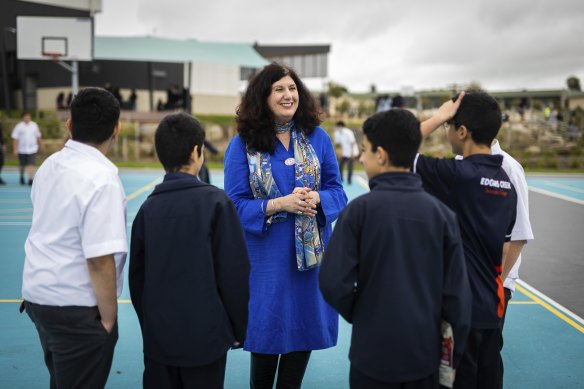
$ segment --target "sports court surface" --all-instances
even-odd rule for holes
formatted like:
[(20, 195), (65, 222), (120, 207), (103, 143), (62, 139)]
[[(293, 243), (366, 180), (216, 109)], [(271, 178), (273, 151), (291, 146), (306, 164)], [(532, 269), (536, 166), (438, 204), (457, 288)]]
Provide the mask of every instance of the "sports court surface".
[[(524, 262), (521, 273), (523, 281), (518, 288), (509, 308), (505, 331), (505, 346), (503, 352), (505, 363), (505, 388), (584, 388), (584, 301), (584, 176), (529, 175), (531, 218), (536, 240), (528, 245), (524, 251)], [(24, 252), (23, 247), (30, 225), (32, 212), (29, 186), (19, 186), (16, 170), (7, 170), (2, 176), (9, 184), (0, 188), (0, 388), (43, 388), (48, 386), (48, 377), (36, 331), (27, 315), (18, 313)], [(126, 287), (120, 299), (119, 318), (119, 339), (107, 388), (141, 388), (142, 356), (140, 330)], [(347, 357), (350, 340), (350, 326), (340, 318), (339, 345), (331, 349), (313, 352), (304, 381), (303, 388), (347, 388), (349, 365)], [(138, 208), (162, 176), (162, 171), (150, 170), (123, 171), (121, 175), (128, 197), (128, 232)], [(225, 388), (248, 388), (249, 355), (241, 349), (229, 353), (225, 384)], [(366, 192), (366, 180), (357, 178), (346, 190), (348, 197), (352, 199)], [(221, 187), (223, 182), (222, 171), (212, 173), (212, 183)]]

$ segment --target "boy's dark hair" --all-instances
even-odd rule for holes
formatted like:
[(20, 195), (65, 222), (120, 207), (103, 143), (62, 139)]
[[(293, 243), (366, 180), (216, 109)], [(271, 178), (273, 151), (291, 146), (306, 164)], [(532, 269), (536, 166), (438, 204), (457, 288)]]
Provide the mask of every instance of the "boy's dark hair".
[(411, 168), (420, 145), (422, 138), (419, 121), (412, 113), (404, 109), (395, 108), (389, 110), (377, 113), (370, 117), (364, 122), (363, 129), (364, 133), (371, 144), (371, 150), (375, 151), (377, 147), (381, 147), (388, 152), (391, 165), (395, 167), (404, 167)]
[(315, 99), (294, 71), (290, 68), (274, 62), (265, 67), (251, 79), (236, 113), (237, 130), (244, 143), (250, 148), (258, 152), (266, 152), (273, 154), (275, 150), (274, 142), (276, 138), (274, 128), (274, 119), (273, 114), (268, 105), (267, 100), (272, 92), (272, 84), (289, 75), (296, 84), (299, 98), (298, 107), (294, 116), (295, 126), (309, 136), (321, 122), (319, 107)]
[[(462, 100), (459, 108), (450, 123), (457, 128), (463, 125), (467, 128), (470, 133), (472, 140), (477, 144), (488, 146), (490, 147), (493, 140), (497, 135), (502, 125), (502, 115), (499, 105), (495, 99), (485, 92), (480, 90), (467, 92)], [(453, 98), (454, 102), (458, 95)]]
[(344, 127), (345, 125), (346, 124), (342, 121), (337, 121), (336, 124), (337, 127)]
[(198, 154), (200, 157), (205, 137), (205, 131), (197, 119), (185, 113), (168, 114), (160, 123), (155, 134), (155, 146), (158, 157), (167, 172), (176, 172), (182, 167), (189, 164), (191, 155), (195, 146), (198, 146)]
[(73, 99), (70, 106), (71, 112), (71, 135), (73, 140), (85, 143), (101, 144), (112, 137), (120, 116), (120, 105), (118, 100), (109, 92), (102, 88), (90, 87), (81, 89)]
[(27, 116), (31, 116), (29, 112), (25, 111), (23, 113), (22, 111), (21, 118), (22, 120), (25, 116), (29, 115)]

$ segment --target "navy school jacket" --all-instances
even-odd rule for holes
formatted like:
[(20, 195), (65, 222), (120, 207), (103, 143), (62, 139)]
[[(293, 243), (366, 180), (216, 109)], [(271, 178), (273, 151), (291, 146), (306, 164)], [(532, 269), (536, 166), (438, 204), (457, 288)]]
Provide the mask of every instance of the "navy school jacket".
[(132, 301), (141, 325), (145, 356), (162, 364), (174, 366), (199, 366), (211, 363), (223, 356), (235, 341), (244, 342), (248, 316), (248, 297), (249, 263), (243, 233), (236, 210), (231, 201), (223, 191), (184, 173), (172, 173), (166, 175), (163, 183), (159, 184), (141, 207), (132, 225), (129, 272), (129, 284)]
[(439, 201), (423, 191), (420, 177), (412, 173), (383, 173), (370, 180), (371, 192), (352, 201), (339, 217), (323, 259), (320, 272), (320, 288), (325, 298), (353, 327), (349, 357), (353, 367), (370, 377), (385, 382), (403, 382), (421, 379), (437, 372), (441, 349), (441, 320), (452, 324), (454, 335), (454, 365), (458, 364), (465, 346), (470, 324), (471, 298), (459, 229), (455, 214)]

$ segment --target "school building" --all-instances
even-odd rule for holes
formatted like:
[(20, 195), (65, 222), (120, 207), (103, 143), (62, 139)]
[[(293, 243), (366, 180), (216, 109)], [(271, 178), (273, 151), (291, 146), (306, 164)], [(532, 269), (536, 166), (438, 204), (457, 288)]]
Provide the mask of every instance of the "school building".
[[(329, 45), (277, 46), (266, 46), (255, 43), (232, 43), (204, 42), (192, 39), (182, 40), (148, 36), (136, 37), (94, 36), (93, 41), (93, 61), (78, 62), (78, 74), (79, 86), (104, 86), (107, 82), (114, 88), (118, 88), (123, 99), (127, 99), (134, 92), (136, 96), (135, 111), (151, 112), (167, 102), (169, 88), (173, 87), (190, 96), (189, 110), (194, 113), (209, 114), (233, 114), (250, 77), (271, 61), (276, 61), (292, 66), (304, 78), (324, 84), (328, 70)], [(55, 109), (57, 96), (62, 92), (66, 96), (71, 93), (71, 72), (52, 60), (18, 60), (16, 21), (17, 16), (68, 17), (90, 17), (101, 10), (101, 0), (49, 0), (37, 1), (3, 0), (0, 24), (3, 28), (0, 43), (0, 107), (6, 110), (15, 109), (38, 110)]]

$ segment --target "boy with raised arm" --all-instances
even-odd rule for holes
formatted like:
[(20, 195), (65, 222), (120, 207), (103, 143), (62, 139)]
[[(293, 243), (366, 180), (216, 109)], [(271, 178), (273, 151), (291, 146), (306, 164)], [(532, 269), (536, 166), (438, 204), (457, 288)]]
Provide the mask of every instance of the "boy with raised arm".
[(472, 317), (470, 333), (461, 363), (456, 373), (455, 388), (475, 388), (496, 389), (501, 387), (500, 351), (501, 339), (500, 323), (504, 312), (504, 292), (501, 278), (503, 250), (504, 243), (510, 239), (515, 220), (517, 196), (508, 176), (502, 168), (503, 156), (491, 154), (491, 144), (501, 126), (501, 112), (497, 102), (484, 91), (462, 93), (456, 98), (443, 104), (436, 115), (422, 123), (421, 129), (424, 138), (440, 126), (444, 125), (453, 153), (463, 156), (463, 159), (448, 158), (440, 159), (419, 155), (414, 164), (414, 171), (422, 177), (424, 188), (447, 205), (456, 213), (460, 226), (469, 280), (472, 292)]

